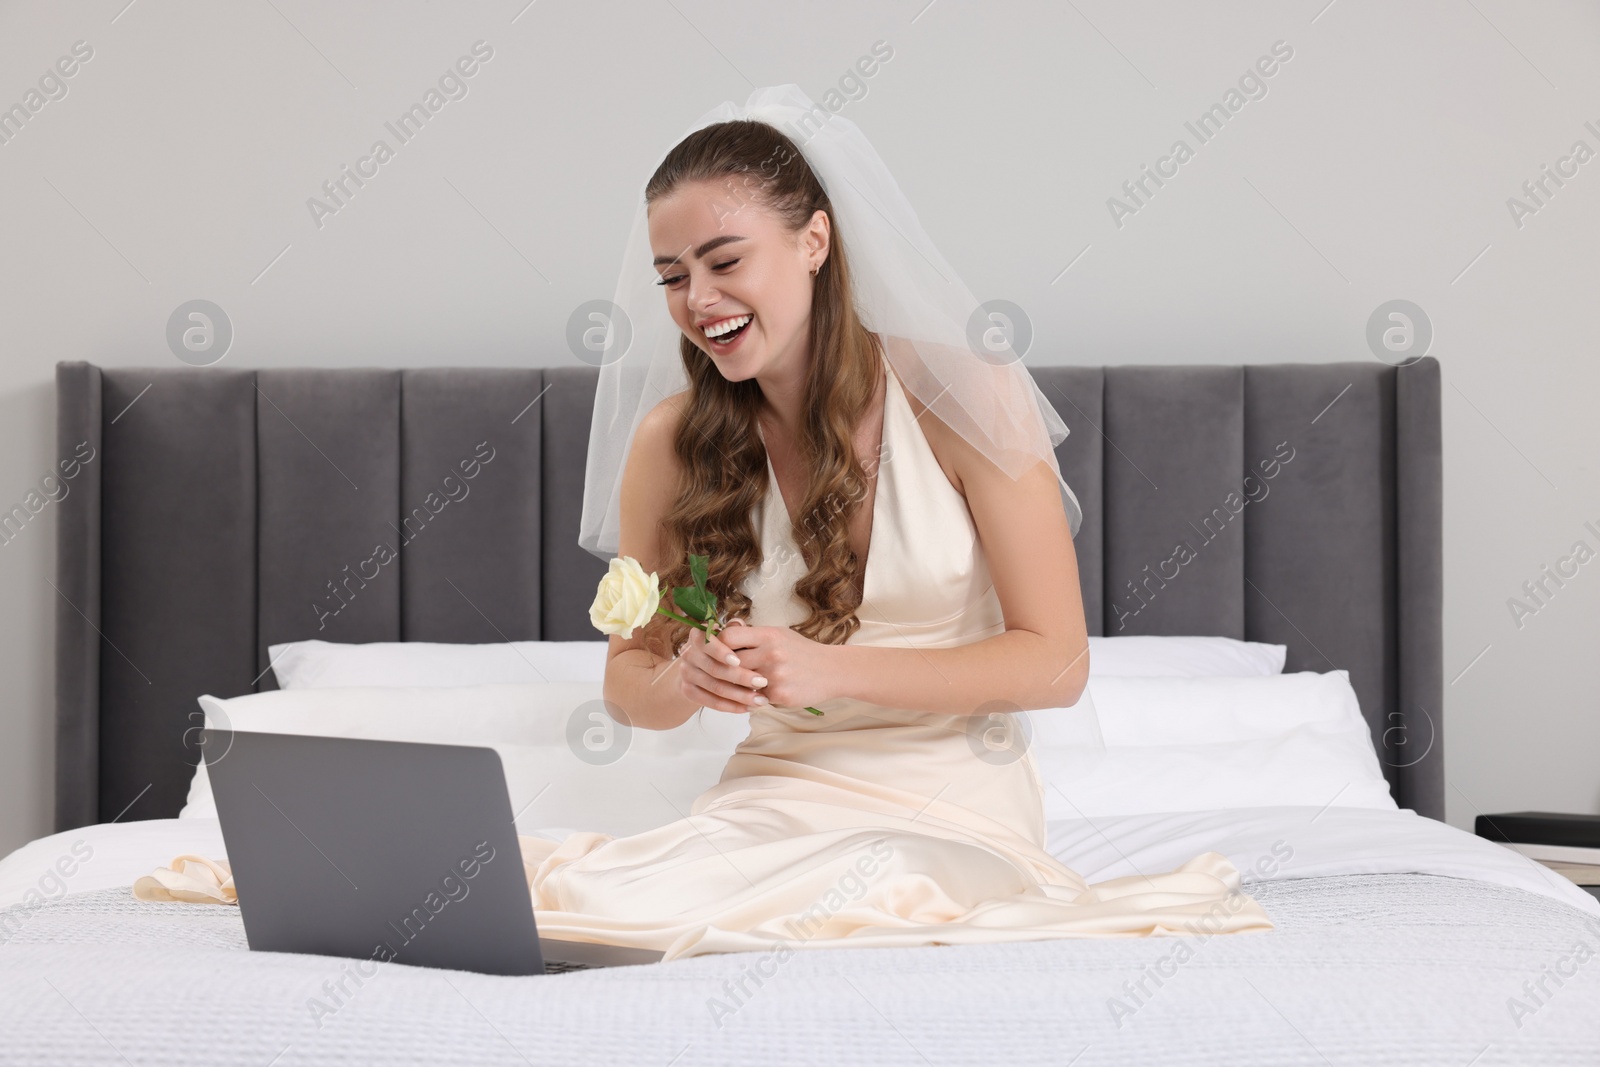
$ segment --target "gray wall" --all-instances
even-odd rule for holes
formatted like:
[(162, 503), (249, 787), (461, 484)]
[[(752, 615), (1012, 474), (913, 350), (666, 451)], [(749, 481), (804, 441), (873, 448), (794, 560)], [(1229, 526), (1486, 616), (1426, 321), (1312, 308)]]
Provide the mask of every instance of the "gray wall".
[[(1388, 300), (1409, 299), (1426, 312), (1444, 370), (1446, 645), (1449, 822), (1468, 828), (1478, 810), (1600, 810), (1600, 661), (1593, 649), (1600, 607), (1600, 562), (1571, 565), (1563, 586), (1543, 577), (1580, 540), (1600, 552), (1600, 475), (1587, 429), (1600, 375), (1586, 313), (1600, 284), (1600, 158), (1533, 202), (1521, 189), (1583, 144), (1600, 152), (1600, 10), (1588, 3), (1443, 2), (1149, 3), (734, 3), (730, 0), (498, 3), (116, 0), (54, 5), (37, 1), (0, 6), (0, 106), (42, 104), (0, 149), (0, 511), (22, 503), (53, 465), (53, 363), (65, 358), (115, 365), (176, 365), (165, 334), (173, 310), (195, 298), (221, 305), (235, 328), (228, 366), (554, 365), (565, 361), (564, 325), (578, 303), (609, 296), (638, 185), (684, 126), (713, 104), (789, 80), (820, 98), (883, 40), (893, 51), (841, 110), (864, 127), (975, 292), (1022, 306), (1035, 330), (1030, 363), (1274, 362), (1370, 359), (1367, 320)], [(0, 853), (47, 831), (50, 821), (54, 511), (48, 505), (0, 544), (0, 597), (8, 607), (0, 649)], [(385, 129), (481, 39), (494, 52), (407, 144)], [(306, 202), (384, 139), (395, 152), (337, 213), (315, 220)], [(1107, 204), (1181, 138), (1194, 153), (1120, 225)], [(1223, 128), (1203, 145), (1188, 128), (1282, 41), (1272, 76), (1246, 84)], [(1528, 600), (1522, 584), (1543, 579), (1549, 593)]]

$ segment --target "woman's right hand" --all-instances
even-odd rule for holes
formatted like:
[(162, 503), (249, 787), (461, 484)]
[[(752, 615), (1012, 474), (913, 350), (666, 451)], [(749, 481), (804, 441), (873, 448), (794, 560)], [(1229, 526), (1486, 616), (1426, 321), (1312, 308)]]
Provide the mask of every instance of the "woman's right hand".
[(754, 671), (738, 666), (736, 652), (715, 636), (694, 628), (684, 643), (681, 654), (680, 693), (700, 706), (732, 714), (747, 714), (756, 706), (766, 706), (767, 698), (759, 693), (767, 681)]

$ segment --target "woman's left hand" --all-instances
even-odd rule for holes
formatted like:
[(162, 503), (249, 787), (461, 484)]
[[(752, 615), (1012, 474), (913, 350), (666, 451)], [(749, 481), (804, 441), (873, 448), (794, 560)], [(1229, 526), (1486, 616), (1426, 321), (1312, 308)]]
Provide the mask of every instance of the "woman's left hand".
[(756, 689), (774, 706), (800, 709), (837, 696), (837, 675), (830, 656), (835, 647), (809, 639), (788, 627), (747, 625), (741, 620), (735, 620), (717, 633), (718, 638), (735, 652), (742, 668), (753, 670), (767, 682)]

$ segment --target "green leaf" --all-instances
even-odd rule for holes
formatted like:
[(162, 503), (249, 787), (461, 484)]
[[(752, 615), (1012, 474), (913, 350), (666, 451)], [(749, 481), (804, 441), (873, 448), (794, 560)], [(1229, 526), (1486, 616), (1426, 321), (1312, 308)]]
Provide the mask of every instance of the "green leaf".
[(673, 601), (682, 610), (685, 615), (703, 622), (713, 617), (706, 601), (706, 594), (696, 587), (678, 587), (673, 590)]
[(707, 592), (708, 564), (708, 556), (702, 555), (690, 554), (690, 565), (696, 588), (701, 594)]

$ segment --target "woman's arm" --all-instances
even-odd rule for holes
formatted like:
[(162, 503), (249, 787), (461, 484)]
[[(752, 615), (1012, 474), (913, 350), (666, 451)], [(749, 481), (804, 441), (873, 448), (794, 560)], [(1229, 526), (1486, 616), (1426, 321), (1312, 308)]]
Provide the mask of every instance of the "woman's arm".
[(884, 706), (924, 709), (939, 714), (971, 714), (992, 709), (994, 701), (1005, 701), (1022, 710), (1072, 706), (1079, 700), (1087, 680), (1089, 664), (1086, 627), (1074, 546), (1055, 475), (1043, 461), (1015, 482), (956, 433), (929, 415), (919, 420), (935, 453), (954, 469), (974, 520), (1007, 628), (1003, 633), (962, 646), (930, 649), (843, 645), (829, 647), (837, 665), (840, 694)]
[[(618, 556), (633, 556), (646, 572), (662, 572), (664, 563), (660, 538), (661, 522), (672, 504), (678, 481), (678, 463), (673, 445), (678, 415), (671, 397), (657, 405), (642, 419), (625, 466), (622, 483)], [(663, 678), (676, 667), (676, 659), (656, 657), (645, 645), (641, 626), (630, 640), (614, 634), (610, 636), (603, 691), (605, 701), (623, 710), (627, 724), (638, 728), (664, 730), (683, 724), (699, 707), (681, 694), (676, 678)], [(665, 623), (665, 617), (657, 615), (656, 622)]]

